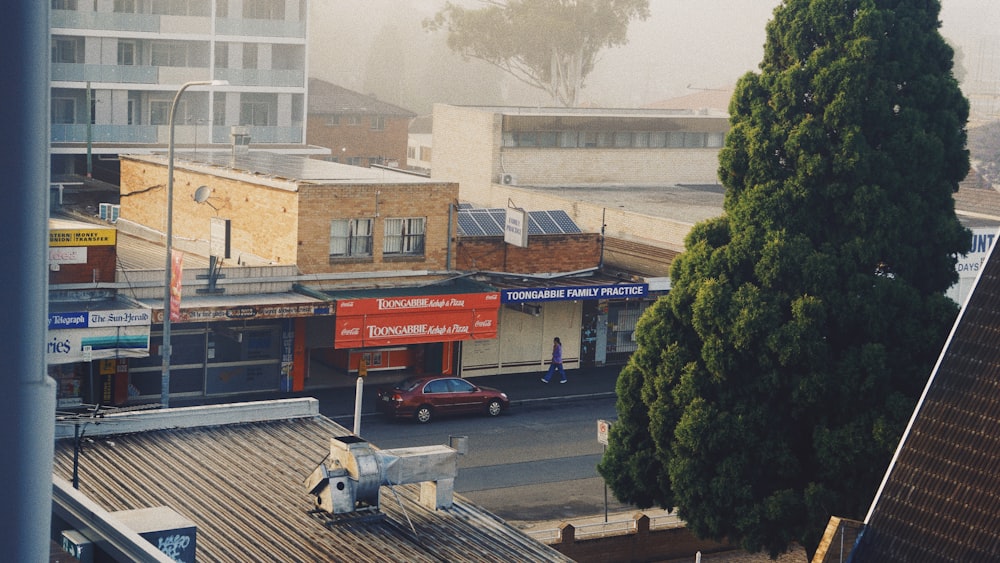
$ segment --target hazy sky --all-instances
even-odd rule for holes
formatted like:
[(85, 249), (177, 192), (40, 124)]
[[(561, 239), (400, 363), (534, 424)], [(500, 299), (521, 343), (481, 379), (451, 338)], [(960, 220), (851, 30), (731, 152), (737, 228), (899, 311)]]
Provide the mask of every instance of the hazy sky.
[[(589, 79), (582, 98), (604, 106), (635, 106), (689, 93), (698, 88), (715, 88), (731, 85), (746, 71), (755, 70), (762, 57), (765, 26), (780, 0), (650, 0), (651, 17), (643, 22), (633, 22), (629, 32), (630, 42), (626, 47), (606, 50)], [(444, 4), (443, 0), (312, 0), (310, 9), (311, 27), (310, 74), (355, 89), (362, 73), (364, 61), (360, 54), (367, 51), (371, 39), (388, 19), (386, 14), (399, 13), (404, 5), (412, 14), (430, 15)], [(969, 79), (982, 78), (997, 85), (1000, 72), (1000, 0), (942, 0), (942, 34), (963, 51)], [(343, 25), (350, 19), (350, 31), (341, 48), (358, 51), (353, 63), (331, 61), (328, 39), (323, 39), (322, 30)]]

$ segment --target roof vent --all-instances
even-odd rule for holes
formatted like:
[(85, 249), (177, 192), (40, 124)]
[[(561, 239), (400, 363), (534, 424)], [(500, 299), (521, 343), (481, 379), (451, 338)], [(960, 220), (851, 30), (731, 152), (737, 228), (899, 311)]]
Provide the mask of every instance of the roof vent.
[(430, 446), (403, 448), (390, 450), (377, 450), (360, 437), (351, 435), (331, 438), (329, 455), (304, 481), (308, 493), (315, 496), (316, 512), (332, 515), (342, 515), (360, 512), (378, 512), (380, 487), (421, 482), (419, 503), (430, 509), (449, 508), (453, 501), (454, 478), (457, 474), (457, 450), (447, 446)]

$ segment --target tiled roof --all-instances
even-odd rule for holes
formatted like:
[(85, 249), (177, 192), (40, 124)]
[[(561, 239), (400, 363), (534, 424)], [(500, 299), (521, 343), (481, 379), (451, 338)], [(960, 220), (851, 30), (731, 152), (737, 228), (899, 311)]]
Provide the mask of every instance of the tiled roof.
[[(304, 481), (329, 453), (331, 437), (349, 435), (349, 431), (322, 415), (246, 422), (219, 422), (229, 406), (132, 412), (115, 421), (113, 415), (85, 428), (87, 440), (80, 455), (79, 491), (108, 512), (166, 506), (197, 524), (197, 560), (201, 563), (237, 561), (354, 561), (405, 561), (412, 562), (469, 561), (569, 561), (565, 557), (456, 494), (452, 508), (431, 511), (417, 502), (420, 484), (395, 486), (395, 493), (382, 486), (380, 508), (385, 517), (330, 525), (312, 513), (316, 499), (306, 491)], [(73, 438), (63, 438), (56, 442), (54, 474), (68, 482), (73, 474)], [(142, 420), (164, 416), (167, 411), (190, 411), (184, 424), (160, 424), (166, 429), (152, 429)], [(272, 401), (241, 405), (248, 412), (279, 412)], [(191, 420), (196, 415), (213, 422), (202, 426)]]
[(310, 114), (325, 114), (378, 115), (411, 118), (417, 116), (414, 112), (360, 93), (350, 90), (319, 79), (310, 78), (308, 85), (308, 110)]
[(957, 561), (1000, 561), (1000, 385), (1000, 256), (991, 250), (971, 295), (961, 313), (928, 384), (870, 511), (852, 558), (854, 562), (889, 561), (950, 562)]

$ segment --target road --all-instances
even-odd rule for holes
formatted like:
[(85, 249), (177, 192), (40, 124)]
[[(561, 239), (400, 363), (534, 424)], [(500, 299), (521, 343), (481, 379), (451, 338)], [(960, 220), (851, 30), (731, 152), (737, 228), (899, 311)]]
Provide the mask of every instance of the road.
[[(455, 482), (455, 491), (504, 519), (512, 522), (569, 519), (603, 514), (605, 510), (605, 486), (595, 469), (605, 447), (597, 441), (597, 419), (616, 419), (614, 399), (605, 397), (570, 401), (542, 401), (518, 405), (499, 417), (471, 416), (437, 419), (426, 425), (391, 420), (381, 415), (364, 415), (361, 422), (360, 435), (381, 449), (442, 444), (449, 444), (451, 436), (466, 436), (468, 452), (459, 458), (459, 472)], [(618, 503), (608, 492), (608, 511), (628, 510), (628, 506)], [(353, 418), (334, 418), (347, 428), (353, 428)]]

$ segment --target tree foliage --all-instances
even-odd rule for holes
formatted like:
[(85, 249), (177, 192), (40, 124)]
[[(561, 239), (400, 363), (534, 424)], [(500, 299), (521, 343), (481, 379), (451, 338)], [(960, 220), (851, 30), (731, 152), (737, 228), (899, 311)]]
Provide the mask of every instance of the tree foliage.
[(956, 315), (958, 307), (942, 295), (957, 279), (956, 256), (968, 248), (971, 238), (955, 217), (952, 195), (969, 168), (965, 128), (969, 108), (952, 74), (952, 52), (938, 32), (940, 4), (935, 0), (784, 0), (769, 24), (760, 73), (748, 73), (739, 81), (730, 106), (731, 128), (720, 156), (719, 175), (726, 189), (723, 216), (696, 225), (671, 268), (672, 291), (644, 314), (636, 331), (639, 348), (619, 376), (618, 423), (612, 427), (609, 447), (598, 468), (619, 499), (643, 507), (675, 508), (696, 535), (739, 542), (745, 549), (779, 554), (794, 540), (813, 551), (831, 514), (862, 519)]
[(579, 93), (603, 49), (626, 44), (628, 24), (634, 19), (645, 20), (649, 15), (648, 0), (517, 0), (501, 1), (485, 0), (483, 8), (471, 10), (450, 2), (431, 19), (425, 20), (424, 27), (431, 31), (448, 30), (448, 47), (468, 58), (479, 59), (497, 67), (524, 83), (544, 91), (564, 106), (576, 106)]

